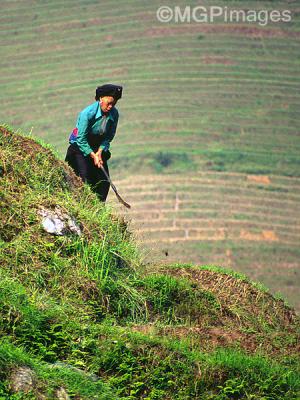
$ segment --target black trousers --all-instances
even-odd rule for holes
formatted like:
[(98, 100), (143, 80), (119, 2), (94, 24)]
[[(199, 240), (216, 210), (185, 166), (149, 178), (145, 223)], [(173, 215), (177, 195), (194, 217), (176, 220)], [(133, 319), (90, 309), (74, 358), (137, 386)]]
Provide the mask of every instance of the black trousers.
[[(65, 160), (70, 166), (74, 170), (75, 174), (81, 178), (83, 182), (88, 183), (91, 187), (92, 191), (96, 193), (100, 201), (105, 202), (108, 194), (110, 185), (102, 170), (94, 165), (93, 159), (89, 156), (84, 156), (75, 142), (68, 147), (66, 155)], [(109, 171), (107, 161), (110, 157), (110, 151), (106, 152), (102, 152), (103, 166), (109, 176)]]

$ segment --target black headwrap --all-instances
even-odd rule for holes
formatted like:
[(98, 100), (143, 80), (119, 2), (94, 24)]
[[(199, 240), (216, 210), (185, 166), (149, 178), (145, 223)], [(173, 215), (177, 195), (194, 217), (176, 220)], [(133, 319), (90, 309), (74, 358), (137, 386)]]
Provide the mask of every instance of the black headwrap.
[(99, 101), (100, 97), (108, 96), (111, 96), (118, 100), (122, 97), (122, 86), (111, 84), (104, 84), (104, 85), (97, 87), (96, 90), (95, 100)]

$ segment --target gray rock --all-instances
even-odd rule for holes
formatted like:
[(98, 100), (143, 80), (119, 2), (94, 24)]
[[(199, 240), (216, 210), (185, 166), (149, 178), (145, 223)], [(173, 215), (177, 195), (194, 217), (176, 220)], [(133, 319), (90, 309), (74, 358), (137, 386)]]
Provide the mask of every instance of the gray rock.
[(64, 388), (62, 387), (61, 387), (56, 390), (56, 395), (58, 400), (70, 400), (70, 398), (68, 394)]
[[(34, 391), (35, 395), (38, 400), (47, 400), (48, 398), (42, 393), (37, 390), (37, 381), (34, 372), (28, 367), (19, 367), (14, 369), (10, 376), (10, 390), (14, 393), (20, 393), (18, 392), (29, 393), (30, 391)], [(59, 387), (55, 392), (55, 399), (60, 400), (71, 400), (67, 392), (64, 387)]]
[(51, 234), (62, 236), (69, 234), (75, 234), (80, 236), (82, 233), (80, 228), (74, 219), (65, 212), (57, 205), (54, 210), (48, 209), (41, 207), (38, 211), (38, 215), (42, 218), (41, 221), (43, 227), (45, 231)]
[(24, 393), (28, 393), (29, 391), (34, 389), (35, 381), (35, 376), (33, 372), (30, 368), (26, 367), (19, 367), (13, 371), (10, 377), (10, 388), (12, 392), (16, 393), (20, 391), (23, 391)]

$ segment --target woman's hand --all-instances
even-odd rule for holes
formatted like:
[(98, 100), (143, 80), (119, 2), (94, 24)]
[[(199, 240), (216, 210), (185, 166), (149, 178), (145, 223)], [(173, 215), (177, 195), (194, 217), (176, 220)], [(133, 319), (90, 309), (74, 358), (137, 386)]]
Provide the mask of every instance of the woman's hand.
[(99, 168), (103, 165), (103, 162), (101, 154), (102, 153), (102, 149), (99, 149), (96, 153), (92, 152), (90, 155), (93, 160), (95, 166)]
[(102, 165), (103, 165), (102, 152), (103, 151), (102, 148), (99, 148), (97, 152), (96, 153), (97, 157), (98, 155), (99, 161), (101, 164)]

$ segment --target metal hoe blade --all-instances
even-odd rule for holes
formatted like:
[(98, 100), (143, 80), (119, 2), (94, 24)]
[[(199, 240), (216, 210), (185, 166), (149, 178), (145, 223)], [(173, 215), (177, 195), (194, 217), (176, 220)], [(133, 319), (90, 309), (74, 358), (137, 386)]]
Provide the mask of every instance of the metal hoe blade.
[(117, 197), (119, 201), (120, 202), (127, 208), (131, 208), (131, 206), (123, 200), (117, 191), (117, 190), (103, 166), (101, 165), (100, 167), (104, 174), (111, 186)]

